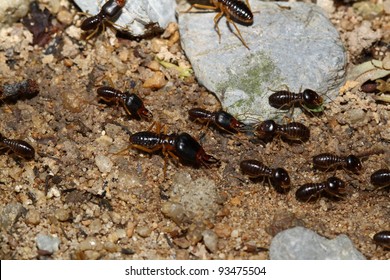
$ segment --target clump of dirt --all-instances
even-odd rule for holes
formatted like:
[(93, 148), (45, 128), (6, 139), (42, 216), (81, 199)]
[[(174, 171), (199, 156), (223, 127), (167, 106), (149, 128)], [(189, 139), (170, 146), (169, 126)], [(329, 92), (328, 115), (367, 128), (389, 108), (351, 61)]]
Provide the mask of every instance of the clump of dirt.
[[(0, 156), (1, 217), (3, 222), (0, 237), (2, 259), (32, 259), (39, 258), (68, 259), (268, 259), (267, 249), (274, 234), (293, 225), (303, 225), (330, 239), (342, 233), (351, 238), (356, 247), (369, 259), (390, 259), (390, 252), (374, 245), (372, 238), (376, 232), (390, 229), (389, 189), (374, 189), (370, 183), (370, 175), (376, 170), (390, 165), (389, 142), (390, 104), (376, 102), (372, 93), (345, 91), (327, 105), (321, 116), (302, 115), (295, 120), (304, 122), (311, 130), (310, 141), (293, 145), (278, 138), (265, 145), (253, 143), (250, 136), (225, 134), (211, 127), (202, 126), (188, 119), (188, 110), (199, 106), (212, 111), (220, 109), (219, 101), (199, 84), (188, 69), (190, 65), (180, 45), (177, 25), (172, 23), (164, 33), (155, 37), (136, 41), (116, 37), (110, 29), (86, 42), (80, 29), (81, 18), (74, 6), (67, 2), (50, 20), (56, 28), (51, 30), (49, 42), (39, 46), (36, 38), (20, 22), (0, 30), (0, 67), (2, 85), (33, 79), (39, 86), (39, 94), (20, 100), (2, 99), (0, 131), (5, 137), (25, 140), (36, 149), (35, 160), (28, 161), (2, 150)], [(208, 169), (181, 163), (170, 157), (166, 163), (162, 153), (148, 153), (127, 147), (130, 133), (148, 130), (153, 123), (129, 117), (122, 106), (98, 100), (96, 90), (101, 85), (109, 85), (121, 90), (136, 93), (153, 114), (153, 120), (163, 124), (169, 133), (187, 132), (199, 140), (206, 152), (221, 160), (221, 164)], [(347, 49), (351, 68), (356, 64), (371, 59), (382, 59), (389, 50), (389, 14), (382, 12), (368, 19), (361, 17), (349, 3), (339, 5), (330, 16), (339, 31)], [(277, 192), (267, 182), (253, 181), (241, 174), (238, 163), (245, 159), (256, 159), (271, 167), (283, 167), (289, 172), (293, 188), (286, 194)], [(303, 183), (324, 181), (333, 174), (347, 182), (347, 196), (341, 200), (320, 199), (312, 203), (297, 202), (295, 192)], [(363, 157), (363, 171), (357, 175), (341, 169), (330, 172), (313, 170), (310, 159), (323, 151), (341, 155), (355, 154)], [(36, 238), (39, 234), (57, 236), (60, 241), (59, 250), (52, 253), (37, 249)], [(182, 193), (190, 186), (193, 201)], [(206, 192), (196, 196), (197, 184)], [(164, 178), (164, 165), (168, 169)]]

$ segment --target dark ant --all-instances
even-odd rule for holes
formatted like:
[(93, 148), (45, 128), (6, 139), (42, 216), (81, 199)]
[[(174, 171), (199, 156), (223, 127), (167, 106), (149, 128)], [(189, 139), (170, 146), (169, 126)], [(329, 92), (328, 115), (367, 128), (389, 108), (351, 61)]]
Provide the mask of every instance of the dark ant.
[(241, 41), (248, 50), (249, 48), (242, 36), (238, 28), (235, 23), (231, 18), (235, 19), (238, 22), (247, 26), (252, 25), (253, 23), (253, 17), (248, 0), (245, 0), (246, 4), (243, 2), (236, 0), (210, 0), (212, 5), (193, 4), (186, 12), (189, 12), (193, 7), (203, 9), (219, 10), (220, 11), (214, 18), (214, 25), (219, 37), (219, 40), (221, 40), (221, 35), (220, 30), (218, 26), (218, 22), (224, 14), (229, 24), (230, 23), (233, 24), (238, 34), (238, 36)]
[(373, 237), (373, 239), (376, 244), (381, 246), (387, 249), (390, 249), (390, 231), (383, 231), (376, 233)]
[(344, 190), (345, 184), (342, 180), (336, 177), (329, 177), (325, 182), (317, 183), (310, 183), (302, 185), (296, 192), (296, 199), (303, 202), (308, 202), (313, 200), (317, 200), (323, 194), (330, 196), (328, 197), (333, 197), (340, 198)]
[(7, 99), (11, 99), (15, 100), (21, 97), (23, 98), (26, 97), (30, 97), (34, 96), (39, 93), (39, 87), (36, 81), (31, 79), (27, 79), (23, 81), (10, 84), (5, 84), (1, 86), (0, 87), (0, 100)]
[(278, 125), (275, 121), (271, 120), (266, 120), (256, 127), (255, 131), (255, 135), (262, 140), (267, 141), (271, 140), (275, 135), (281, 136), (281, 137), (291, 141), (295, 141), (306, 142), (310, 137), (310, 132), (309, 128), (302, 124), (297, 122), (292, 122), (285, 125)]
[(211, 123), (220, 129), (226, 132), (231, 133), (237, 133), (243, 130), (246, 126), (245, 124), (239, 121), (230, 114), (226, 112), (221, 110), (216, 112), (211, 112), (204, 109), (198, 108), (193, 108), (188, 111), (189, 115), (192, 120), (207, 124)]
[(104, 26), (105, 22), (112, 20), (118, 16), (124, 6), (125, 6), (126, 2), (125, 0), (108, 0), (102, 7), (99, 13), (96, 15), (86, 18), (82, 23), (80, 28), (84, 31), (87, 31), (94, 30), (89, 36), (88, 34), (87, 40), (93, 36), (99, 29), (102, 25)]
[(148, 153), (153, 153), (161, 149), (165, 158), (164, 171), (164, 178), (166, 173), (166, 161), (169, 155), (178, 161), (181, 160), (197, 166), (202, 165), (209, 168), (209, 165), (219, 163), (219, 160), (210, 155), (207, 154), (199, 143), (191, 136), (187, 133), (184, 132), (179, 134), (175, 133), (172, 134), (160, 133), (160, 126), (158, 123), (156, 132), (144, 131), (135, 133), (130, 136), (130, 142), (131, 144), (126, 150), (130, 148), (135, 148)]
[(0, 132), (0, 150), (5, 149), (6, 149), (13, 152), (17, 156), (25, 158), (26, 160), (30, 160), (34, 158), (35, 154), (35, 151), (33, 147), (25, 141), (16, 139), (11, 139), (5, 138)]
[(284, 110), (292, 108), (297, 104), (302, 108), (307, 111), (311, 113), (318, 113), (323, 111), (323, 98), (314, 91), (310, 89), (305, 89), (303, 92), (297, 93), (290, 92), (289, 90), (283, 90), (275, 92), (269, 96), (269, 104), (273, 107), (279, 109)]
[(382, 169), (375, 171), (371, 176), (371, 183), (376, 187), (386, 187), (390, 186), (390, 170), (388, 169)]
[(144, 105), (142, 100), (135, 94), (130, 94), (128, 91), (124, 92), (108, 86), (102, 86), (97, 89), (97, 93), (100, 98), (107, 102), (112, 102), (121, 103), (125, 110), (127, 114), (137, 118), (143, 118), (147, 120), (151, 120), (153, 116), (151, 112), (146, 109)]
[(277, 168), (273, 169), (268, 167), (259, 161), (255, 160), (245, 160), (240, 162), (240, 167), (242, 172), (252, 178), (263, 177), (268, 177), (269, 183), (279, 191), (285, 191), (289, 189), (290, 185), (290, 179), (288, 173), (285, 169), (281, 168)]
[(340, 166), (344, 169), (347, 170), (351, 171), (355, 173), (359, 173), (362, 169), (362, 165), (360, 159), (354, 155), (350, 155), (346, 157), (342, 157), (328, 153), (324, 153), (313, 157), (313, 164), (315, 168), (325, 170), (334, 169)]

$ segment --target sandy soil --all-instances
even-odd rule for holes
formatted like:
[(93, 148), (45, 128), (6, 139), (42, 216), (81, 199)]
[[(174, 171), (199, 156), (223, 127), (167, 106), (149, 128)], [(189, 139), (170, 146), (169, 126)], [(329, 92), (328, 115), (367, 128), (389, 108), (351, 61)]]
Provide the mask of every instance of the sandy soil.
[[(266, 145), (255, 143), (247, 135), (228, 135), (210, 127), (204, 127), (189, 120), (187, 111), (195, 106), (216, 111), (220, 106), (217, 99), (197, 83), (193, 75), (183, 78), (175, 68), (165, 68), (155, 60), (155, 56), (185, 68), (190, 66), (181, 48), (176, 24), (162, 34), (139, 40), (118, 39), (109, 30), (87, 41), (83, 39), (80, 29), (81, 18), (72, 4), (68, 3), (54, 12), (53, 27), (49, 34), (48, 44), (32, 45), (33, 36), (20, 22), (0, 31), (0, 60), (1, 84), (19, 82), (28, 78), (37, 81), (40, 91), (38, 95), (14, 101), (5, 99), (0, 106), (0, 132), (8, 138), (25, 140), (36, 149), (35, 160), (28, 161), (3, 151), (0, 155), (0, 207), (19, 202), (23, 206), (7, 226), (2, 223), (0, 259), (31, 259), (42, 258), (65, 259), (267, 259), (272, 236), (281, 230), (296, 225), (303, 225), (329, 238), (345, 233), (368, 259), (390, 259), (390, 251), (376, 246), (371, 239), (375, 233), (390, 228), (389, 189), (374, 190), (369, 181), (370, 175), (377, 169), (390, 166), (389, 139), (390, 104), (376, 102), (372, 93), (346, 91), (326, 106), (322, 116), (303, 115), (295, 120), (304, 122), (311, 130), (310, 140), (302, 144), (293, 144), (277, 139)], [(97, 100), (96, 88), (109, 82), (122, 91), (128, 89), (142, 97), (154, 120), (166, 125), (168, 132), (187, 132), (199, 140), (206, 152), (221, 160), (220, 166), (204, 169), (168, 160), (166, 176), (163, 176), (164, 158), (160, 153), (149, 154), (133, 149), (117, 154), (129, 145), (129, 134), (148, 130), (152, 122), (130, 118), (121, 107)], [(354, 11), (350, 4), (339, 3), (330, 17), (339, 30), (348, 52), (349, 67), (374, 58), (382, 60), (390, 48), (390, 16), (383, 13), (365, 19)], [(250, 180), (239, 171), (239, 162), (244, 159), (257, 159), (272, 167), (284, 167), (290, 174), (293, 188), (286, 194), (279, 193), (266, 183)], [(304, 183), (322, 181), (335, 174), (346, 182), (348, 193), (345, 199), (337, 201), (322, 198), (313, 203), (300, 203), (295, 198), (295, 190)], [(355, 154), (363, 157), (363, 172), (354, 174), (341, 169), (333, 172), (313, 171), (311, 157), (324, 151), (342, 155)], [(35, 239), (39, 233), (57, 236), (61, 243), (58, 251), (50, 255), (37, 248)], [(365, 32), (369, 38), (362, 42), (358, 32)]]

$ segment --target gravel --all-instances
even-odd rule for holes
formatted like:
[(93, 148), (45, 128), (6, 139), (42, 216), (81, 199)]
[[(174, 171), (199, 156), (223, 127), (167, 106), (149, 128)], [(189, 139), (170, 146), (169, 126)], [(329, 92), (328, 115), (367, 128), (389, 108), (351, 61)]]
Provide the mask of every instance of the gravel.
[[(296, 226), (303, 226), (330, 240), (344, 233), (367, 259), (389, 260), (390, 252), (375, 244), (371, 237), (389, 227), (389, 189), (376, 189), (369, 183), (372, 172), (390, 165), (389, 140), (390, 105), (374, 100), (379, 94), (362, 92), (359, 87), (352, 91), (348, 85), (356, 81), (351, 78), (333, 100), (325, 106), (324, 114), (317, 116), (301, 115), (294, 118), (310, 128), (310, 140), (304, 143), (289, 143), (277, 138), (265, 145), (250, 135), (230, 135), (188, 119), (188, 110), (197, 106), (214, 112), (222, 107), (219, 100), (198, 82), (180, 44), (179, 25), (171, 23), (162, 34), (136, 40), (116, 36), (108, 29), (87, 40), (80, 27), (82, 17), (72, 2), (39, 0), (40, 7), (49, 9), (53, 16), (52, 25), (41, 33), (42, 45), (34, 44), (34, 35), (19, 23), (0, 28), (0, 64), (1, 86), (31, 79), (37, 81), (40, 91), (36, 96), (14, 100), (0, 99), (0, 132), (11, 139), (21, 139), (32, 145), (36, 151), (34, 159), (26, 160), (4, 150), (0, 150), (0, 222), (0, 259), (223, 259), (270, 259), (269, 247), (275, 234)], [(385, 62), (390, 16), (384, 12), (366, 20), (349, 4), (339, 3), (329, 16), (347, 49), (348, 69), (370, 59)], [(129, 147), (129, 134), (149, 130), (153, 122), (163, 123), (167, 133), (187, 132), (198, 141), (206, 152), (220, 160), (220, 166), (197, 167), (164, 155), (159, 151), (150, 153)], [(257, 159), (272, 168), (284, 167), (291, 177), (291, 191), (283, 194), (277, 192), (266, 181), (249, 179), (239, 171), (239, 163), (247, 159)], [(100, 85), (110, 85), (122, 91), (129, 91), (138, 94), (153, 115), (153, 121), (138, 120), (127, 115), (121, 105), (98, 100), (96, 90)], [(304, 183), (322, 181), (333, 174), (347, 183), (347, 192), (343, 200), (318, 199), (309, 204), (295, 200), (295, 191)], [(314, 171), (310, 163), (313, 156), (325, 152), (341, 155), (355, 154), (362, 157), (364, 167), (360, 174), (351, 174), (342, 169), (330, 172)], [(380, 36), (380, 41), (363, 49), (354, 39), (365, 21), (371, 22), (364, 29)], [(36, 239), (39, 234), (60, 239), (60, 247), (53, 253), (38, 249)], [(249, 51), (225, 28), (225, 17), (220, 22), (222, 30), (221, 44), (228, 40), (244, 54)], [(212, 38), (207, 44), (218, 44), (217, 50), (221, 50), (212, 20), (216, 13), (210, 12), (211, 21), (205, 29)], [(144, 87), (146, 80), (163, 73), (165, 83), (154, 87)], [(96, 161), (101, 155), (104, 162), (112, 162), (111, 168), (101, 170)], [(72, 17), (71, 25), (60, 11), (67, 11)], [(262, 13), (261, 9), (255, 16), (255, 22)]]

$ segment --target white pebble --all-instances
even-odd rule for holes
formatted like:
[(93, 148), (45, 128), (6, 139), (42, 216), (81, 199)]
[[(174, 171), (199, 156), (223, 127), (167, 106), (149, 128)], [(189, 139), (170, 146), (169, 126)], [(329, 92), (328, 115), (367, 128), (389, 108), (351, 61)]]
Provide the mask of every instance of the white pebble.
[(97, 155), (95, 158), (95, 162), (97, 166), (98, 167), (100, 172), (105, 173), (109, 173), (111, 170), (113, 166), (113, 164), (111, 160), (107, 157), (103, 155)]

